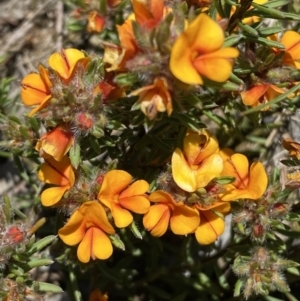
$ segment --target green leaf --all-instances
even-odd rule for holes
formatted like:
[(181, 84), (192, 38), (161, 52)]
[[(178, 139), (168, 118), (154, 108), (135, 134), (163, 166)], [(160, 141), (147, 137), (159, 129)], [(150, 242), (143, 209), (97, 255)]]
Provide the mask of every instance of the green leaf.
[(275, 27), (271, 27), (260, 29), (258, 29), (259, 34), (260, 36), (264, 36), (266, 37), (277, 33), (285, 31), (284, 30), (284, 28), (279, 26)]
[(26, 252), (29, 256), (44, 248), (49, 245), (55, 240), (56, 236), (54, 235), (49, 235), (39, 240), (32, 245), (30, 249)]
[(71, 163), (74, 168), (77, 169), (79, 165), (81, 160), (80, 153), (80, 147), (79, 143), (74, 143), (70, 149), (69, 154)]
[(241, 34), (237, 34), (239, 35), (231, 35), (224, 40), (223, 47), (229, 47), (238, 45), (243, 38), (243, 35)]
[(258, 31), (254, 28), (246, 24), (241, 23), (243, 22), (238, 22), (238, 26), (246, 33), (252, 36), (256, 37), (260, 36), (259, 35)]
[(12, 210), (11, 203), (9, 198), (8, 195), (4, 195), (3, 199), (3, 203), (4, 203), (2, 207), (2, 209), (4, 213), (5, 217), (5, 221), (6, 223), (10, 223), (11, 222), (12, 212), (11, 212)]
[(41, 292), (61, 293), (63, 292), (62, 288), (59, 287), (59, 286), (49, 283), (42, 282), (36, 281), (34, 281), (33, 284), (34, 289)]

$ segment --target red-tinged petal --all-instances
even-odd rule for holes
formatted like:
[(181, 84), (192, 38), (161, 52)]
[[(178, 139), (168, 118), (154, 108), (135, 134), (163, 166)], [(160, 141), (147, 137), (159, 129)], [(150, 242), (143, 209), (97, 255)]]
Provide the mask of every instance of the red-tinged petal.
[(53, 157), (56, 161), (60, 161), (69, 150), (72, 145), (74, 142), (74, 137), (72, 132), (68, 131), (62, 127), (58, 126), (52, 130), (41, 137), (38, 142), (36, 146), (36, 150), (44, 152), (49, 155)]
[(28, 75), (22, 80), (21, 84), (22, 88), (21, 92), (21, 96), (23, 103), (27, 106), (38, 105), (45, 101), (45, 99), (50, 99), (51, 97), (51, 93), (49, 89), (39, 74), (37, 74), (33, 73)]
[(250, 89), (241, 93), (242, 100), (245, 105), (251, 106), (255, 106), (258, 104), (260, 97), (262, 97), (266, 92), (269, 86), (270, 85), (266, 84), (264, 85), (256, 85), (254, 86)]
[(250, 168), (250, 177), (248, 186), (248, 190), (252, 193), (252, 197), (253, 199), (257, 199), (259, 198), (263, 195), (267, 188), (268, 184), (268, 177), (266, 173), (265, 169), (262, 163), (260, 162), (256, 162), (252, 164)]
[(247, 157), (241, 154), (237, 153), (236, 153), (224, 162), (224, 167), (222, 173), (222, 175), (235, 177), (236, 179), (234, 183), (232, 183), (236, 188), (240, 189), (244, 189), (247, 187), (249, 179), (249, 163)]
[(200, 220), (199, 214), (197, 210), (189, 207), (183, 204), (181, 205), (175, 206), (175, 208), (171, 216), (170, 221), (170, 227), (173, 233), (179, 235), (185, 235), (194, 232), (197, 227), (199, 226)]
[(147, 197), (143, 196), (133, 196), (131, 197), (119, 199), (119, 203), (121, 206), (122, 207), (131, 211), (139, 214), (143, 214), (147, 212), (148, 211), (150, 207), (150, 203)]
[(131, 213), (127, 210), (123, 208), (118, 204), (114, 203), (111, 203), (111, 211), (116, 227), (120, 228), (124, 228), (131, 224), (133, 220), (133, 217)]
[(99, 194), (98, 195), (98, 199), (109, 208), (111, 208), (111, 204), (114, 200), (122, 191), (126, 189), (131, 182), (132, 180), (132, 176), (128, 173), (122, 170), (112, 170), (107, 173), (104, 177)]
[(43, 191), (41, 195), (41, 201), (42, 205), (47, 207), (56, 205), (61, 199), (66, 191), (71, 188), (69, 187), (71, 186), (64, 186), (60, 187), (55, 187), (49, 188)]
[[(209, 79), (216, 82), (225, 82), (229, 77), (232, 71), (232, 67), (234, 62), (232, 59), (238, 56), (238, 51), (233, 48), (225, 48), (210, 54), (197, 57), (193, 62), (194, 67), (200, 75), (204, 76)], [(223, 55), (226, 56), (227, 52), (229, 57), (222, 57)]]
[(197, 241), (201, 244), (205, 245), (210, 244), (216, 241), (220, 235), (224, 232), (225, 226), (224, 219), (220, 217), (215, 213), (212, 211), (204, 211), (206, 212), (201, 212), (201, 220), (200, 225), (195, 232), (195, 234)]
[(107, 259), (112, 255), (113, 251), (112, 243), (105, 233), (99, 229), (95, 227), (93, 227), (92, 248), (93, 259), (95, 257), (103, 260)]
[(171, 212), (170, 208), (167, 205), (163, 204), (158, 204), (151, 206), (148, 212), (144, 215), (143, 220), (143, 224), (145, 228), (149, 231), (150, 231), (151, 235), (158, 237), (162, 236), (167, 230), (169, 223)]
[(50, 67), (59, 73), (61, 77), (65, 79), (69, 79), (69, 78), (72, 73), (74, 67), (79, 60), (85, 57), (83, 52), (80, 51), (76, 49), (66, 49), (59, 53), (58, 52), (51, 55), (48, 62)]
[(298, 32), (292, 31), (286, 31), (282, 37), (281, 42), (286, 48), (286, 51), (290, 53), (290, 54), (294, 60), (299, 60), (300, 58), (300, 36)]
[(186, 136), (184, 140), (184, 145), (183, 150), (185, 157), (189, 164), (193, 165), (197, 165), (199, 164), (205, 159), (211, 155), (218, 151), (218, 142), (215, 137), (210, 137), (208, 133), (203, 134), (199, 135), (195, 133)]
[(86, 226), (84, 221), (84, 217), (80, 211), (76, 210), (72, 215), (65, 226), (63, 228), (59, 229), (58, 234), (60, 238), (64, 243), (68, 245), (73, 246), (79, 243), (83, 238), (85, 234)]
[(89, 297), (89, 301), (108, 301), (108, 297), (107, 294), (105, 294), (103, 295), (101, 291), (98, 289), (95, 290), (91, 293)]
[(51, 81), (50, 82), (49, 74), (49, 70), (42, 65), (40, 64), (38, 67), (39, 72), (41, 77), (45, 84), (49, 89), (52, 88), (53, 85)]
[(85, 219), (86, 223), (92, 224), (97, 227), (110, 234), (114, 234), (116, 232), (115, 231), (113, 227), (108, 220), (106, 213), (104, 209), (101, 204), (100, 204), (96, 201), (88, 201), (81, 205), (79, 209), (80, 213), (81, 212)]
[(84, 236), (84, 237), (78, 247), (77, 252), (77, 256), (80, 262), (87, 263), (89, 262), (92, 255), (92, 250), (93, 232), (93, 227), (87, 230)]
[(64, 186), (69, 185), (70, 183), (69, 179), (70, 171), (72, 168), (69, 157), (64, 157), (61, 161), (57, 161), (50, 157), (45, 160), (45, 163), (42, 164), (38, 174), (39, 179), (44, 182), (57, 185)]
[(173, 178), (177, 185), (182, 189), (188, 192), (192, 192), (196, 190), (198, 188), (197, 185), (194, 170), (192, 170), (185, 158), (182, 152), (179, 148), (176, 148), (172, 156), (172, 172)]
[(136, 196), (145, 194), (148, 190), (149, 188), (149, 184), (144, 180), (138, 180), (133, 183), (126, 189), (120, 193), (119, 198), (119, 199), (123, 198), (127, 198), (132, 196)]

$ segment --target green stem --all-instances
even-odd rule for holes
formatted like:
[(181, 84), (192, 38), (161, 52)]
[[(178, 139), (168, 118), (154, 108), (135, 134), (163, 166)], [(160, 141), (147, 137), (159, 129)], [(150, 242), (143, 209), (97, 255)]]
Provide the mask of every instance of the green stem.
[(75, 301), (83, 301), (81, 293), (79, 289), (78, 284), (76, 277), (76, 276), (72, 267), (73, 266), (69, 266), (69, 278), (71, 286), (71, 288), (74, 294)]

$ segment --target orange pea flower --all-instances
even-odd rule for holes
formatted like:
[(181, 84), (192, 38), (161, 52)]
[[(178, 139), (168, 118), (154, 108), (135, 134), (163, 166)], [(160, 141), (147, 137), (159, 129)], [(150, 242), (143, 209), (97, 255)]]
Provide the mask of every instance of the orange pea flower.
[(222, 48), (224, 41), (224, 33), (220, 25), (205, 14), (203, 13), (196, 17), (194, 21), (185, 29), (175, 42), (172, 48), (170, 60), (170, 69), (174, 76), (183, 82), (189, 84), (203, 84), (202, 76), (217, 82), (223, 82), (227, 80), (231, 74), (233, 63), (233, 58), (236, 58), (239, 54), (237, 49), (229, 47), (227, 48)]
[(46, 158), (52, 156), (56, 161), (60, 161), (67, 153), (74, 142), (74, 137), (73, 133), (63, 126), (59, 125), (52, 130), (42, 136), (38, 141), (35, 148), (39, 152), (42, 157)]
[(221, 215), (226, 214), (230, 211), (231, 207), (229, 203), (218, 202), (210, 206), (205, 207), (198, 204), (194, 206), (199, 210), (200, 219), (200, 223), (195, 232), (196, 240), (201, 244), (205, 245), (210, 244), (216, 241), (223, 233), (225, 228), (225, 224), (224, 219)]
[(104, 29), (105, 25), (105, 18), (100, 15), (99, 14), (97, 11), (93, 11), (89, 13), (88, 18), (87, 31), (90, 32), (94, 32), (99, 33)]
[(297, 142), (289, 138), (285, 138), (287, 139), (283, 139), (282, 144), (282, 145), (285, 149), (289, 151), (290, 156), (295, 157), (300, 160), (300, 143)]
[(89, 301), (108, 301), (108, 295), (106, 294), (102, 294), (102, 293), (99, 289), (95, 289), (97, 290), (94, 290), (91, 294), (89, 298)]
[(251, 164), (249, 169), (249, 163), (247, 157), (241, 154), (237, 153), (232, 155), (221, 152), (224, 159), (224, 168), (221, 175), (235, 177), (235, 181), (230, 184), (224, 185), (226, 192), (219, 195), (222, 201), (231, 201), (244, 198), (256, 200), (262, 196), (266, 190), (268, 183), (268, 178), (264, 167), (261, 162), (256, 162)]
[(209, 135), (207, 131), (202, 134), (190, 133), (185, 137), (184, 142), (183, 151), (178, 148), (176, 148), (172, 156), (172, 172), (174, 180), (180, 188), (188, 192), (192, 192), (207, 185), (211, 180), (220, 175), (223, 168), (223, 162), (222, 158), (218, 153), (219, 149), (217, 140)]
[(285, 55), (283, 61), (285, 63), (289, 65), (291, 65), (297, 68), (298, 69), (300, 69), (300, 35), (298, 32), (292, 31), (286, 31), (283, 35), (281, 39), (281, 43), (285, 46)]
[(58, 231), (59, 236), (65, 244), (72, 246), (79, 244), (77, 251), (78, 258), (81, 262), (86, 263), (90, 261), (90, 258), (94, 259), (106, 259), (110, 257), (113, 251), (112, 244), (106, 233), (110, 234), (114, 234), (115, 230), (109, 222), (104, 209), (97, 201), (89, 201), (82, 204), (80, 208), (75, 211), (70, 218), (65, 226)]
[(21, 98), (23, 103), (27, 106), (37, 106), (29, 113), (29, 117), (33, 115), (38, 111), (45, 107), (52, 96), (51, 92), (52, 84), (49, 79), (48, 71), (40, 64), (39, 69), (40, 74), (34, 73), (25, 76), (21, 83), (22, 88), (21, 91)]
[(85, 56), (83, 52), (76, 49), (69, 48), (71, 49), (62, 49), (61, 53), (56, 52), (50, 56), (48, 62), (50, 67), (58, 73), (61, 77), (63, 79), (67, 81), (71, 78), (74, 72), (74, 71), (79, 64), (84, 67), (86, 67), (90, 60), (89, 58)]
[(168, 115), (171, 115), (172, 111), (172, 101), (170, 93), (168, 89), (168, 85), (166, 79), (163, 77), (159, 77), (155, 79), (153, 84), (148, 86), (143, 87), (132, 92), (130, 95), (135, 96), (139, 96), (138, 102), (141, 104), (141, 109), (144, 114), (151, 120), (155, 118), (158, 112), (163, 112), (167, 111)]
[(126, 227), (133, 222), (133, 217), (129, 210), (136, 213), (140, 214), (144, 214), (149, 210), (150, 204), (149, 200), (145, 193), (149, 190), (149, 185), (145, 180), (140, 180), (136, 181), (131, 184), (133, 177), (128, 173), (122, 170), (113, 170), (105, 174), (98, 197), (101, 202), (110, 209), (116, 225), (119, 229), (120, 228)]
[(57, 185), (54, 187), (48, 188), (43, 191), (41, 195), (41, 201), (44, 206), (52, 206), (57, 204), (61, 199), (66, 191), (67, 191), (74, 185), (75, 181), (75, 176), (74, 171), (71, 165), (70, 159), (66, 156), (59, 161), (57, 161), (51, 157), (45, 159), (45, 163), (42, 164), (40, 169), (38, 173), (38, 178), (43, 182), (50, 184)]
[(250, 106), (255, 107), (261, 104), (266, 103), (277, 97), (285, 92), (284, 90), (280, 88), (275, 85), (267, 84), (262, 84), (258, 85), (255, 85), (248, 90), (241, 93), (242, 100), (244, 104)]
[(171, 10), (164, 6), (164, 1), (162, 0), (148, 0), (144, 1), (136, 0), (132, 0), (132, 2), (134, 14), (135, 19), (138, 24), (150, 30), (154, 28), (160, 23), (163, 18), (163, 17)]
[(198, 211), (192, 208), (187, 206), (182, 202), (175, 202), (169, 193), (159, 190), (152, 193), (149, 197), (150, 201), (157, 204), (151, 206), (148, 212), (144, 215), (143, 220), (143, 224), (146, 229), (150, 231), (151, 235), (159, 237), (163, 235), (167, 230), (170, 223), (170, 228), (173, 233), (179, 235), (185, 235), (194, 232), (200, 222), (199, 215)]

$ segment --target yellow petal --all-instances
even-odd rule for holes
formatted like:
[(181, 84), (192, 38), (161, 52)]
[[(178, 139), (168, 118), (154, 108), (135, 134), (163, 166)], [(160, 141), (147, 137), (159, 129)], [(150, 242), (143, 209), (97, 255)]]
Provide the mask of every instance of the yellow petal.
[(131, 213), (127, 210), (123, 208), (118, 204), (114, 203), (111, 203), (111, 211), (116, 227), (120, 228), (124, 228), (131, 224), (133, 220), (133, 217)]
[(77, 256), (80, 261), (84, 263), (86, 263), (90, 261), (92, 250), (93, 231), (93, 228), (89, 228), (86, 232), (81, 242), (78, 247), (77, 252)]
[(128, 173), (122, 170), (112, 170), (107, 173), (104, 177), (99, 194), (98, 195), (98, 199), (109, 208), (111, 208), (111, 202), (114, 202), (114, 198), (119, 195), (122, 191), (126, 189), (131, 182), (132, 180), (132, 176)]
[(158, 237), (162, 236), (167, 230), (169, 223), (171, 212), (170, 208), (166, 205), (162, 203), (161, 204), (157, 204), (150, 207), (149, 211), (144, 215), (143, 220), (143, 224), (145, 228), (149, 231), (150, 231), (151, 235)]
[(72, 215), (65, 226), (63, 228), (59, 229), (58, 234), (60, 238), (64, 243), (68, 245), (73, 246), (79, 243), (83, 238), (85, 234), (86, 227), (84, 221), (84, 217), (80, 211), (76, 210)]
[(71, 76), (73, 69), (78, 61), (83, 58), (85, 57), (83, 52), (80, 51), (76, 49), (68, 49), (64, 50), (64, 48), (61, 53), (55, 53), (50, 56), (48, 62), (50, 67), (59, 73), (62, 78), (67, 79)]
[(193, 64), (198, 73), (213, 81), (218, 82), (225, 82), (229, 77), (231, 73), (233, 64), (235, 62), (231, 59), (238, 57), (238, 51), (233, 48), (224, 48), (212, 53), (205, 55), (200, 56), (196, 58), (193, 62)]
[(179, 235), (185, 235), (194, 232), (197, 227), (199, 226), (200, 220), (199, 214), (198, 211), (183, 204), (181, 205), (175, 206), (175, 208), (173, 212), (172, 213), (170, 220), (170, 227), (173, 233)]
[(112, 255), (113, 251), (112, 243), (105, 233), (98, 228), (94, 227), (93, 228), (92, 251), (93, 257), (104, 260), (109, 258)]
[(217, 50), (222, 46), (224, 39), (224, 34), (222, 28), (206, 14), (203, 13), (198, 16), (195, 19), (190, 25), (178, 38), (175, 42), (172, 48), (170, 60), (170, 69), (174, 76), (183, 82), (189, 84), (203, 84), (203, 80), (194, 67), (192, 62), (196, 56), (212, 52)]
[(282, 37), (281, 42), (286, 48), (286, 51), (290, 53), (290, 54), (294, 60), (299, 60), (300, 58), (300, 36), (298, 32), (292, 31), (286, 31)]
[(200, 164), (203, 160), (218, 151), (219, 147), (218, 142), (215, 137), (210, 137), (208, 133), (203, 134), (199, 135), (195, 133), (194, 133), (187, 135), (184, 140), (184, 148), (183, 146), (185, 157), (189, 164), (196, 165)]
[(257, 199), (261, 197), (263, 195), (267, 188), (268, 182), (268, 177), (266, 173), (265, 169), (262, 163), (260, 162), (256, 162), (252, 164), (250, 168), (250, 177), (248, 186), (248, 190), (252, 193), (252, 197), (253, 199)]
[(192, 192), (196, 190), (197, 189), (196, 180), (195, 175), (194, 177), (194, 172), (190, 167), (185, 158), (182, 152), (179, 148), (176, 148), (172, 156), (172, 172), (173, 178), (177, 185), (182, 189), (188, 192)]
[(114, 234), (115, 232), (114, 228), (112, 226), (108, 220), (106, 213), (104, 209), (101, 204), (100, 204), (96, 201), (90, 201), (83, 203), (79, 209), (79, 210), (84, 217), (85, 218), (85, 222), (89, 224), (92, 224), (103, 230), (105, 232), (110, 234)]
[(195, 232), (195, 235), (198, 242), (205, 245), (210, 244), (216, 241), (220, 235), (224, 232), (225, 226), (224, 219), (220, 217), (215, 213), (212, 211), (204, 211), (206, 212), (201, 212), (201, 220), (200, 225)]
[(70, 189), (70, 186), (64, 186), (60, 187), (55, 187), (49, 188), (43, 191), (41, 195), (41, 201), (42, 205), (47, 207), (49, 206), (53, 206), (59, 202), (62, 198), (65, 192), (69, 189)]

